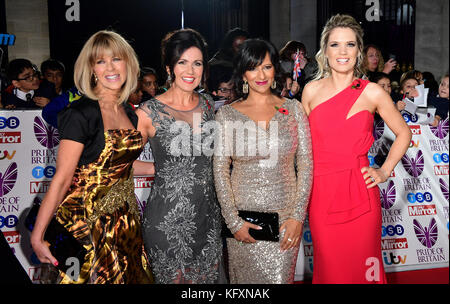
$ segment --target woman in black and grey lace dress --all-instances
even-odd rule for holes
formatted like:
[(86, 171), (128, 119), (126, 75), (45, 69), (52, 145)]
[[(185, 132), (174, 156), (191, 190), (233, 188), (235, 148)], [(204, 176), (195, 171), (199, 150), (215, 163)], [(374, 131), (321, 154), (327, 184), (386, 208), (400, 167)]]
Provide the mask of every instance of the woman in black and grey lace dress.
[(220, 209), (215, 195), (212, 172), (213, 136), (213, 129), (208, 127), (208, 123), (214, 121), (214, 104), (209, 96), (196, 93), (194, 89), (204, 81), (207, 61), (206, 43), (200, 34), (190, 28), (169, 33), (162, 41), (162, 61), (168, 73), (171, 85), (167, 92), (143, 103), (136, 112), (139, 118), (138, 128), (142, 133), (144, 140), (149, 140), (155, 161), (156, 172), (153, 187), (144, 213), (143, 232), (145, 246), (156, 283), (226, 283), (222, 260), (222, 240), (220, 236), (221, 226)]

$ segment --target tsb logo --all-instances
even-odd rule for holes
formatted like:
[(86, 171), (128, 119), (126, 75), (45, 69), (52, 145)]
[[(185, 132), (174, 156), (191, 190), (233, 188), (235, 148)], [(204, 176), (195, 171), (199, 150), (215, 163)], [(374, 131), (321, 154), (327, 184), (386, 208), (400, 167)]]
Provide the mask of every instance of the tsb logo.
[(56, 169), (56, 168), (52, 166), (42, 167), (38, 166), (32, 169), (32, 176), (35, 178), (43, 178), (44, 176), (47, 178), (51, 178), (54, 176)]
[(16, 227), (18, 222), (18, 218), (14, 215), (9, 215), (5, 217), (1, 216), (0, 217), (0, 229), (4, 227), (11, 228)]
[(402, 115), (406, 123), (410, 122), (414, 123), (418, 121), (418, 117), (414, 114), (404, 113)]
[(382, 226), (382, 237), (387, 236), (385, 235), (392, 236), (398, 235), (400, 236), (404, 234), (404, 227), (401, 225), (392, 226), (394, 225), (389, 225), (387, 226)]
[(0, 129), (8, 128), (13, 129), (17, 128), (20, 124), (20, 122), (18, 118), (16, 117), (11, 117), (7, 118), (3, 117), (0, 116)]
[(409, 202), (413, 204), (414, 203), (418, 202), (419, 203), (426, 202), (430, 202), (434, 199), (433, 198), (432, 194), (428, 192), (422, 193), (419, 192), (415, 194), (413, 193), (408, 193), (407, 198)]
[(449, 155), (446, 153), (438, 154), (440, 153), (435, 153), (433, 156), (433, 158), (434, 162), (438, 164), (442, 162), (443, 163), (449, 163)]

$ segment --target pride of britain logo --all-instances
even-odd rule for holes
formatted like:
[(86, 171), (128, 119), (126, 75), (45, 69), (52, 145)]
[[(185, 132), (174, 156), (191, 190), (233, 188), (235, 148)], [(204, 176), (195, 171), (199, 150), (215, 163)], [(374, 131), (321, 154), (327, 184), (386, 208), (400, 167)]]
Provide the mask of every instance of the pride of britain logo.
[(375, 142), (383, 136), (385, 124), (383, 120), (379, 120), (374, 122), (373, 135)]
[(56, 147), (59, 143), (59, 134), (57, 129), (45, 123), (40, 117), (36, 116), (34, 119), (34, 130), (35, 136), (38, 142), (43, 146), (49, 149), (52, 149)]
[(443, 139), (448, 135), (449, 131), (449, 118), (447, 117), (444, 121), (440, 120), (437, 127), (430, 126), (430, 129), (433, 134), (437, 137), (442, 140)]
[(383, 209), (389, 209), (395, 204), (396, 198), (396, 191), (394, 183), (392, 180), (390, 180), (386, 189), (380, 189), (380, 193), (381, 203)]
[(445, 181), (444, 179), (440, 178), (439, 181), (441, 191), (447, 201), (449, 200), (449, 186)]
[(415, 233), (417, 238), (422, 245), (428, 248), (432, 248), (435, 244), (438, 238), (438, 230), (436, 220), (432, 218), (428, 226), (423, 227), (420, 222), (416, 219), (413, 220), (414, 230)]
[(17, 164), (14, 162), (9, 165), (5, 171), (6, 172), (0, 172), (0, 197), (1, 197), (9, 193), (13, 188), (17, 179)]
[(402, 157), (401, 161), (404, 168), (410, 175), (416, 178), (420, 176), (423, 171), (425, 166), (424, 162), (424, 158), (423, 154), (421, 150), (417, 150), (416, 157), (410, 157), (406, 154)]

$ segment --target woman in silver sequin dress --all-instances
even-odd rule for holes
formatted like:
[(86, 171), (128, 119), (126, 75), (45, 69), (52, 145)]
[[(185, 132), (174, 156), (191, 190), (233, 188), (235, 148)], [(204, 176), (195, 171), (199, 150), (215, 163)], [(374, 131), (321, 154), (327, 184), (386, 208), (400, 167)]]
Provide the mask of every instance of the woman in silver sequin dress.
[[(215, 153), (213, 163), (216, 191), (226, 224), (233, 234), (235, 238), (227, 238), (230, 283), (293, 283), (295, 267), (312, 181), (312, 157), (309, 126), (301, 104), (297, 100), (283, 99), (279, 97), (280, 88), (275, 87), (280, 70), (277, 52), (271, 44), (263, 40), (254, 39), (244, 42), (237, 57), (234, 76), (237, 87), (243, 91), (243, 98), (231, 104), (221, 107), (216, 115), (216, 120), (220, 125), (220, 143)], [(279, 214), (280, 242), (257, 241), (250, 236), (249, 229), (258, 229), (258, 227), (238, 217), (238, 210), (246, 210), (262, 212), (275, 212)]]

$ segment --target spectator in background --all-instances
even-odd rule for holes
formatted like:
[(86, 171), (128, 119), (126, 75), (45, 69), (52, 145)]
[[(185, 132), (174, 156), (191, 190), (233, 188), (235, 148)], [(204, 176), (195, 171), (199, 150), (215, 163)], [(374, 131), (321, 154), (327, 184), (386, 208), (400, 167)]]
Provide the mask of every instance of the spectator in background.
[(47, 83), (45, 82), (41, 84), (38, 71), (28, 59), (15, 59), (10, 62), (7, 69), (7, 78), (11, 81), (12, 85), (5, 90), (6, 92), (3, 104), (6, 109), (37, 109), (42, 108), (49, 103), (51, 98), (55, 97), (55, 89), (53, 84)]
[[(317, 70), (317, 65), (316, 61), (308, 57), (306, 48), (304, 44), (298, 41), (293, 40), (287, 42), (285, 46), (279, 51), (281, 68), (283, 73), (290, 73), (291, 80), (293, 76), (293, 71), (295, 63), (295, 58), (297, 51), (299, 51), (300, 57), (300, 64), (301, 74), (297, 81), (299, 87), (298, 91), (294, 95), (298, 94), (301, 95), (302, 89), (306, 84), (313, 76)], [(296, 86), (294, 83), (294, 88)]]
[(406, 105), (407, 104), (403, 101), (406, 97), (411, 99), (412, 98), (417, 97), (420, 95), (419, 94), (415, 87), (419, 85), (418, 81), (414, 76), (410, 74), (404, 73), (401, 78), (400, 81), (400, 91), (397, 93), (394, 92), (391, 96), (395, 103), (398, 110), (401, 111), (405, 109)]
[(369, 79), (370, 81), (379, 84), (390, 96), (392, 92), (391, 83), (390, 79), (388, 75), (382, 72), (375, 72), (377, 73), (372, 73), (371, 77)]
[(407, 72), (406, 71), (406, 75), (410, 75), (414, 77), (418, 82), (419, 86), (420, 85), (424, 84), (424, 81), (422, 72), (421, 72), (417, 70), (412, 70)]
[(235, 28), (228, 31), (225, 36), (221, 46), (219, 50), (215, 53), (209, 63), (210, 66), (221, 65), (226, 67), (233, 68), (233, 59), (235, 55), (238, 51), (239, 47), (244, 41), (250, 37), (248, 32), (240, 28)]
[(41, 72), (44, 79), (54, 84), (55, 88), (55, 91), (57, 95), (61, 95), (63, 92), (63, 84), (65, 69), (64, 65), (59, 61), (54, 59), (49, 59), (41, 63)]
[(143, 94), (142, 85), (142, 81), (138, 79), (138, 83), (135, 91), (131, 92), (127, 102), (128, 102), (133, 109), (137, 109), (142, 100)]
[(439, 84), (436, 80), (434, 76), (431, 72), (422, 72), (424, 83), (425, 88), (429, 88), (430, 92), (438, 92), (439, 88)]
[(439, 87), (439, 97), (444, 98), (448, 100), (449, 98), (449, 74), (447, 74), (443, 77), (442, 78)]
[(2, 97), (3, 99), (6, 98), (2, 95), (4, 95), (4, 92), (7, 86), (7, 80), (6, 78), (0, 70), (0, 109), (4, 108), (2, 101)]
[(292, 73), (283, 73), (281, 77), (283, 85), (283, 89), (281, 93), (281, 97), (291, 98), (289, 99), (296, 98), (297, 100), (301, 100), (296, 96), (299, 92), (300, 88), (299, 84), (295, 81), (292, 80)]
[(159, 93), (158, 90), (158, 80), (156, 72), (153, 68), (148, 67), (144, 67), (141, 71), (141, 80), (142, 100), (148, 100), (154, 97)]
[(374, 72), (383, 72), (388, 75), (396, 68), (397, 62), (392, 58), (385, 63), (381, 52), (379, 48), (373, 44), (369, 44), (364, 48), (363, 53), (364, 58), (363, 61), (363, 68), (367, 77), (370, 78), (370, 74)]
[(228, 104), (234, 101), (237, 95), (232, 77), (233, 69), (223, 66), (215, 66), (210, 69), (210, 74), (208, 80), (208, 88), (212, 95), (219, 99), (226, 99), (224, 104)]
[(438, 126), (440, 120), (444, 120), (448, 117), (449, 107), (449, 75), (447, 74), (442, 77), (439, 85), (438, 94), (434, 93), (428, 95), (428, 105), (434, 106), (436, 108), (435, 119), (431, 125), (435, 127)]

